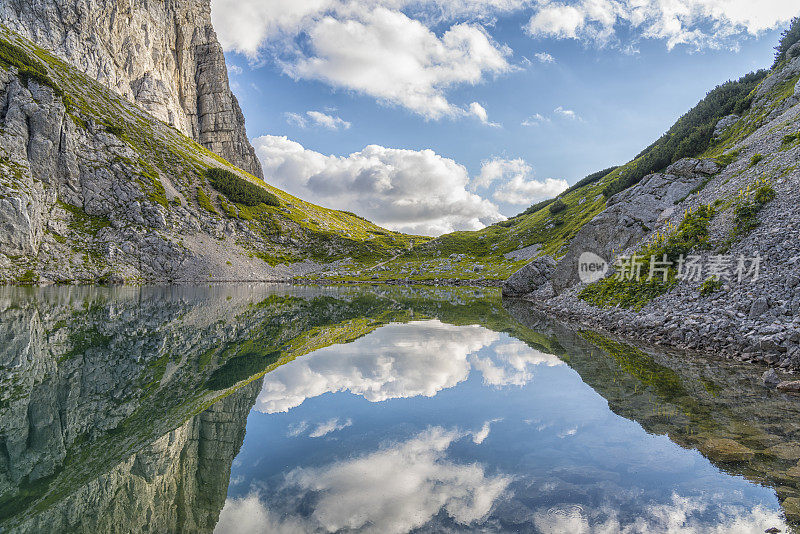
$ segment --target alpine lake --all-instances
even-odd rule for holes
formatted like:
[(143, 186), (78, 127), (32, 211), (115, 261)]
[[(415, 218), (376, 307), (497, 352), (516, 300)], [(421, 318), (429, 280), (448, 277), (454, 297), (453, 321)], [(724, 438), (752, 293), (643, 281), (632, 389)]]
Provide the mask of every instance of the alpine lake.
[(744, 533), (794, 531), (800, 516), (800, 398), (763, 387), (759, 366), (636, 347), (551, 320), (520, 301), (503, 301), (497, 289), (372, 286), (318, 287), (244, 284), (204, 286), (0, 288), (0, 533), (101, 532), (315, 533), (319, 532)]

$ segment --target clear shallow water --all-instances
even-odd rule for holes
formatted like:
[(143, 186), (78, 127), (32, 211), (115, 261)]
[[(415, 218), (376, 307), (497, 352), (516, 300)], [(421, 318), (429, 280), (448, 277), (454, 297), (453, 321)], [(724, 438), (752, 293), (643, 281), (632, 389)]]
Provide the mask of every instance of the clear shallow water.
[(771, 526), (787, 530), (784, 515), (796, 513), (798, 480), (793, 469), (800, 458), (798, 402), (760, 387), (756, 369), (698, 359), (643, 352), (586, 332), (578, 333), (538, 316), (517, 302), (504, 305), (493, 291), (385, 288), (314, 289), (267, 286), (209, 288), (0, 290), (0, 528), (12, 532), (84, 531), (219, 532), (762, 532)]

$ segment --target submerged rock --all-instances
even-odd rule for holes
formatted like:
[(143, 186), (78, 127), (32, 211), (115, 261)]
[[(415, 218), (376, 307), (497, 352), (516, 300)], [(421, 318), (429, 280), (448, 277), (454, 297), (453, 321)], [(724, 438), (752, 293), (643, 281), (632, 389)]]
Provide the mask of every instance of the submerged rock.
[(781, 381), (774, 369), (771, 368), (764, 372), (762, 376), (762, 380), (765, 385), (770, 387), (774, 387), (778, 385)]
[(755, 455), (754, 451), (731, 439), (723, 438), (710, 438), (703, 443), (699, 448), (702, 453), (713, 460), (726, 463), (750, 461)]

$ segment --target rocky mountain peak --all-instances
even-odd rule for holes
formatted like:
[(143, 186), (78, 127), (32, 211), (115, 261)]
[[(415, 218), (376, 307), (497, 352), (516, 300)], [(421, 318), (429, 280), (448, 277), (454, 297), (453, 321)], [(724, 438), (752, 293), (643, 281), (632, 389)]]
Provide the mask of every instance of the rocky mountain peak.
[(237, 100), (230, 89), (223, 52), (211, 23), (210, 0), (184, 0), (157, 2), (138, 0), (8, 0), (0, 3), (0, 22), (59, 56), (146, 110), (159, 119), (175, 127), (207, 148), (254, 175), (263, 177), (261, 166), (247, 137), (243, 115)]

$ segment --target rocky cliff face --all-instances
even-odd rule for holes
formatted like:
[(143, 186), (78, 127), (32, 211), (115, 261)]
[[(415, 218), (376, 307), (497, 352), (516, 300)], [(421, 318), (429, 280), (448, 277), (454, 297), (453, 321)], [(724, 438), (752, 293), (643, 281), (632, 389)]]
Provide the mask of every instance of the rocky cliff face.
[(51, 51), (110, 88), (242, 169), (263, 179), (260, 163), (246, 135), (244, 118), (236, 98), (230, 90), (224, 56), (211, 23), (210, 0), (149, 1), (143, 0), (8, 0), (0, 4), (0, 22), (46, 49)]
[[(0, 282), (91, 281), (168, 282), (183, 281), (284, 279), (318, 269), (320, 265), (349, 257), (381, 254), (410, 242), (408, 236), (386, 231), (354, 215), (315, 206), (284, 193), (247, 174), (40, 47), (0, 25), (0, 259)], [(207, 170), (220, 168), (229, 181), (273, 195), (271, 204), (246, 205), (210, 184)]]

